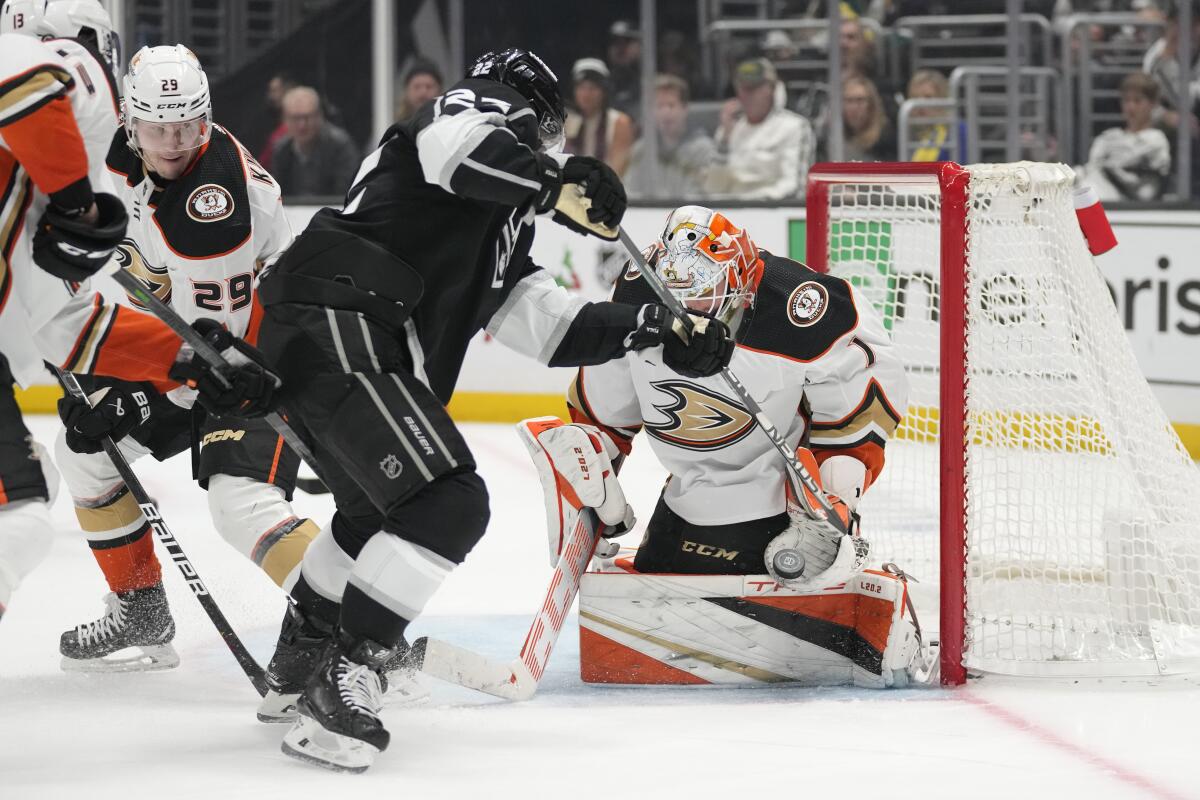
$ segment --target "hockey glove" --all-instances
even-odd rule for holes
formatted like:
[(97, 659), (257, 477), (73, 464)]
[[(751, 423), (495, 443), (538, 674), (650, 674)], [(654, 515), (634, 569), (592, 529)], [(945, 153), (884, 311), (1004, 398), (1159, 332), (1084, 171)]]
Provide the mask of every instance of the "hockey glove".
[(102, 268), (125, 237), (128, 218), (123, 204), (114, 194), (96, 193), (95, 200), (99, 217), (95, 225), (90, 224), (75, 216), (69, 216), (52, 205), (46, 209), (38, 223), (33, 242), (33, 255), (35, 263), (42, 269), (57, 277), (70, 282), (82, 282)]
[(197, 401), (213, 415), (252, 418), (261, 417), (276, 409), (281, 381), (268, 366), (265, 358), (256, 348), (236, 337), (214, 320), (203, 318), (195, 321), (192, 325), (214, 349), (218, 351), (233, 368), (226, 370), (220, 370), (199, 357), (185, 343), (180, 349), (178, 359), (168, 373), (170, 378), (197, 390)]
[(65, 442), (72, 452), (88, 454), (103, 451), (103, 439), (110, 438), (115, 442), (119, 441), (137, 427), (149, 421), (151, 414), (149, 398), (145, 391), (133, 384), (117, 384), (98, 389), (85, 400), (69, 394), (58, 400), (58, 412), (66, 429)]
[(627, 204), (626, 193), (619, 177), (607, 164), (595, 158), (573, 155), (562, 168), (562, 187), (554, 206), (554, 221), (580, 233), (614, 241), (619, 238), (618, 228), (625, 212)]
[(663, 359), (666, 365), (682, 376), (694, 378), (712, 376), (728, 365), (734, 351), (734, 341), (729, 327), (719, 320), (689, 314), (693, 323), (692, 331), (686, 332), (678, 320), (672, 321), (671, 332), (663, 339), (664, 351)]

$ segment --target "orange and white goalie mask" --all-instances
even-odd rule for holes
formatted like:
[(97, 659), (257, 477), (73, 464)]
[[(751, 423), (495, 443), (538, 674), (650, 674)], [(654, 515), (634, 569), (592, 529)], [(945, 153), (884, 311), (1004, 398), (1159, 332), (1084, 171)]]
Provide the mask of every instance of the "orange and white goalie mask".
[(657, 257), (655, 268), (667, 287), (690, 311), (719, 319), (729, 325), (738, 310), (748, 305), (762, 275), (763, 263), (756, 247), (745, 229), (738, 227), (722, 214), (701, 206), (683, 206), (672, 212), (656, 245)]

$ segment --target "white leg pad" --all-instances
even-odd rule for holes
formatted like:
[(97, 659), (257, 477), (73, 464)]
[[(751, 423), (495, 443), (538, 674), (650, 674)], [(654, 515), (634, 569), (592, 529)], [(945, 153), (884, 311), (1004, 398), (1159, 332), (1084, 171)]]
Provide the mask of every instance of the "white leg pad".
[(212, 520), (222, 538), (241, 554), (254, 560), (256, 547), (263, 536), (295, 516), (282, 488), (245, 477), (220, 474), (210, 477), (208, 488), (208, 504)]

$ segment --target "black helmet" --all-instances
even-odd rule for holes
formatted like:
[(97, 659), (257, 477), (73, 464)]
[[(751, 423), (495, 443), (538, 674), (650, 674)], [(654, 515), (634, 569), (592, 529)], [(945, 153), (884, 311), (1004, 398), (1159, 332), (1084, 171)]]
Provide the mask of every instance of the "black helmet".
[(469, 77), (479, 77), (491, 79), (513, 88), (529, 102), (538, 117), (540, 138), (544, 151), (562, 145), (564, 135), (565, 111), (563, 102), (558, 90), (558, 78), (540, 58), (530, 51), (518, 48), (511, 48), (498, 52), (488, 52), (478, 57), (468, 70)]

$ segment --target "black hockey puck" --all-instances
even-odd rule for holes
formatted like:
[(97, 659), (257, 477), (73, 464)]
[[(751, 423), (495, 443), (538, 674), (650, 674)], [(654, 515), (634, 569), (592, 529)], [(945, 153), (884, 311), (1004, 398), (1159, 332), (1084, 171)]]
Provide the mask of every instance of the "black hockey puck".
[(806, 563), (804, 556), (796, 549), (782, 549), (773, 556), (772, 565), (777, 576), (787, 580), (795, 579), (803, 575)]

